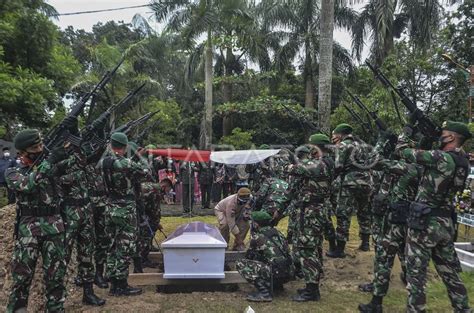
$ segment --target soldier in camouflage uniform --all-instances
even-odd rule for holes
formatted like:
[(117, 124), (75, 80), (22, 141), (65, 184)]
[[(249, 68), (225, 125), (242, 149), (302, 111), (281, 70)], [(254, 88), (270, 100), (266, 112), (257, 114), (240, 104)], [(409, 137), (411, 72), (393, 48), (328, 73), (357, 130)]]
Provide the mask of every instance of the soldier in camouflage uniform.
[(112, 239), (107, 261), (107, 273), (111, 282), (110, 295), (119, 296), (136, 295), (141, 293), (142, 289), (129, 286), (127, 282), (130, 261), (136, 252), (137, 220), (136, 203), (135, 193), (133, 188), (135, 181), (146, 177), (147, 171), (140, 165), (125, 156), (128, 139), (126, 135), (122, 133), (117, 132), (111, 135), (111, 145), (112, 155), (106, 157), (100, 161), (98, 165), (102, 170), (104, 180), (108, 195), (108, 205), (106, 209), (106, 223), (107, 231)]
[(109, 235), (106, 231), (105, 216), (105, 212), (107, 205), (107, 197), (104, 183), (102, 175), (100, 174), (100, 170), (94, 166), (88, 166), (89, 183), (90, 187), (89, 192), (93, 214), (95, 238), (94, 245), (95, 272), (94, 283), (100, 288), (108, 288), (108, 284), (104, 278), (104, 268), (107, 257), (107, 253), (111, 239)]
[[(430, 150), (400, 149), (400, 157), (408, 162), (420, 164), (424, 169), (415, 199), (410, 205), (410, 212), (408, 218), (408, 231), (406, 243), (407, 287), (409, 293), (407, 311), (412, 312), (424, 311), (426, 306), (426, 298), (424, 289), (426, 284), (426, 274), (430, 259), (433, 260), (436, 270), (446, 286), (452, 306), (455, 312), (470, 312), (467, 292), (459, 276), (461, 269), (454, 247), (453, 238), (455, 232), (452, 199), (456, 191), (463, 188), (469, 171), (469, 161), (468, 157), (461, 148), (465, 141), (472, 137), (467, 125), (459, 122), (444, 122), (440, 141), (440, 150)], [(406, 139), (402, 135), (401, 142)]]
[(340, 188), (337, 197), (337, 206), (335, 214), (337, 221), (336, 237), (337, 241), (336, 248), (334, 253), (327, 253), (327, 257), (340, 258), (345, 257), (344, 249), (349, 237), (349, 232), (352, 214), (356, 210), (359, 226), (359, 235), (362, 241), (359, 249), (365, 251), (369, 251), (369, 244), (371, 221), (368, 204), (371, 187), (371, 178), (369, 172), (356, 166), (360, 158), (362, 158), (371, 151), (365, 151), (366, 145), (352, 136), (352, 127), (347, 124), (340, 124), (334, 129), (332, 140), (337, 146), (335, 158), (336, 173), (339, 177), (340, 181)]
[(65, 157), (65, 153), (54, 149), (49, 158), (35, 168), (31, 167), (34, 161), (39, 157), (43, 150), (42, 141), (38, 130), (27, 129), (18, 133), (14, 139), (14, 145), (20, 155), (21, 161), (19, 168), (8, 168), (5, 173), (6, 182), (9, 188), (15, 191), (17, 200), (17, 222), (15, 228), (15, 247), (13, 253), (11, 269), (12, 275), (12, 287), (6, 312), (26, 311), (30, 287), (38, 258), (41, 254), (43, 265), (47, 312), (64, 312), (65, 288), (63, 281), (66, 269), (64, 238), (64, 224), (60, 213), (59, 196), (55, 178), (61, 171), (55, 164)]
[(290, 175), (298, 176), (300, 181), (299, 188), (298, 199), (295, 205), (296, 212), (293, 216), (297, 220), (291, 223), (295, 226), (293, 237), (293, 256), (294, 260), (297, 265), (297, 271), (301, 272), (306, 284), (306, 288), (298, 290), (298, 294), (293, 297), (293, 301), (317, 301), (320, 299), (319, 286), (320, 280), (323, 274), (322, 259), (322, 246), (323, 240), (324, 224), (327, 218), (324, 208), (324, 204), (330, 194), (330, 186), (334, 172), (334, 163), (331, 158), (327, 156), (327, 149), (324, 147), (330, 143), (329, 138), (323, 134), (315, 134), (310, 137), (309, 142), (313, 145), (311, 158), (302, 161), (291, 167), (290, 171)]
[(278, 215), (282, 215), (282, 213), (286, 211), (285, 205), (287, 201), (287, 195), (288, 183), (276, 177), (272, 177), (273, 171), (266, 165), (262, 167), (264, 178), (262, 182), (258, 191), (254, 194), (256, 201), (255, 210), (261, 210), (266, 212), (273, 216), (275, 225), (277, 224), (279, 220)]
[(288, 244), (283, 234), (271, 226), (272, 218), (268, 213), (261, 211), (256, 211), (251, 213), (252, 222), (251, 241), (246, 254), (246, 258), (236, 262), (236, 267), (241, 276), (245, 278), (249, 283), (254, 284), (258, 291), (247, 296), (247, 301), (264, 302), (272, 301), (272, 290), (279, 291), (283, 290), (283, 284), (291, 280), (293, 276), (294, 268)]
[(78, 278), (82, 282), (83, 290), (83, 304), (100, 306), (105, 304), (105, 300), (99, 298), (95, 295), (93, 290), (94, 272), (93, 260), (95, 235), (94, 230), (93, 211), (90, 202), (88, 191), (89, 186), (87, 166), (87, 161), (85, 157), (81, 152), (79, 148), (73, 147), (73, 152), (68, 158), (58, 163), (58, 165), (66, 169), (59, 179), (59, 185), (63, 193), (62, 206), (62, 215), (64, 219), (65, 225), (66, 264), (69, 264), (71, 257), (73, 248), (77, 242), (78, 274)]

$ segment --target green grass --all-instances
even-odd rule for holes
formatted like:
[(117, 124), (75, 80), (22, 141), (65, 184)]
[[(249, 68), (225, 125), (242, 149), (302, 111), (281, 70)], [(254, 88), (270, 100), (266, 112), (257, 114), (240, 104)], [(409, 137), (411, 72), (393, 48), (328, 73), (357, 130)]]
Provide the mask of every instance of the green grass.
[[(245, 299), (246, 292), (254, 290), (249, 286), (242, 286), (242, 290), (232, 293), (220, 293), (165, 294), (166, 301), (160, 301), (160, 312), (242, 312), (250, 304), (256, 312), (357, 312), (357, 304), (370, 302), (371, 295), (357, 291), (356, 285), (351, 289), (330, 288), (335, 284), (327, 284), (321, 288), (322, 300), (318, 302), (308, 303), (294, 303), (288, 298), (295, 293), (295, 289), (303, 286), (303, 282), (299, 281), (287, 284), (286, 293), (280, 296), (276, 296), (271, 304), (258, 304), (248, 303)], [(427, 286), (427, 303), (429, 312), (448, 312), (452, 311), (444, 284), (439, 279), (432, 279)], [(407, 291), (397, 283), (391, 286), (388, 293), (384, 300), (384, 312), (405, 312), (406, 306)], [(177, 226), (193, 221), (202, 221), (216, 226), (216, 220), (214, 216), (189, 218), (175, 217), (165, 217), (162, 222), (166, 233), (170, 234)], [(461, 276), (469, 293), (470, 299), (474, 299), (474, 273), (462, 273)], [(354, 217), (351, 227), (351, 242), (353, 247), (358, 244), (357, 232), (358, 226)], [(279, 230), (286, 234), (287, 219), (283, 219), (278, 226)], [(165, 238), (159, 233), (157, 240), (161, 241)], [(430, 265), (430, 271), (434, 271), (434, 267)], [(329, 275), (326, 280), (332, 281)], [(196, 296), (200, 298), (196, 302)], [(399, 279), (395, 276), (394, 280)]]

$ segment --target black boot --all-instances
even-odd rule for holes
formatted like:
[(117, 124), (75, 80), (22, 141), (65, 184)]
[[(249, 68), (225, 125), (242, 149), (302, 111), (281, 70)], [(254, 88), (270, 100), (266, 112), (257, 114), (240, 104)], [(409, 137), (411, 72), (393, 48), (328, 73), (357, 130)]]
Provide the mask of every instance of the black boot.
[(361, 234), (361, 241), (362, 239), (360, 246), (359, 245), (359, 250), (364, 251), (369, 251), (370, 249), (370, 244), (369, 242), (370, 238), (370, 234)]
[(301, 302), (312, 301), (319, 301), (320, 299), (319, 285), (312, 283), (306, 285), (306, 288), (302, 289), (301, 292), (294, 296), (292, 298), (293, 301)]
[(326, 255), (331, 258), (345, 258), (346, 255), (344, 251), (346, 243), (347, 242), (343, 241), (337, 240), (336, 247), (334, 251), (334, 253), (330, 253), (330, 251), (327, 252)]
[(142, 267), (145, 268), (157, 268), (158, 266), (158, 264), (153, 262), (148, 258), (144, 258), (142, 262)]
[(83, 298), (82, 300), (83, 304), (96, 306), (100, 306), (104, 305), (106, 301), (96, 296), (93, 290), (93, 284), (91, 283), (83, 283)]
[(249, 301), (254, 302), (271, 302), (272, 300), (272, 296), (270, 292), (270, 282), (260, 279), (258, 279), (254, 284), (258, 291), (259, 292), (249, 294), (246, 299)]
[(138, 295), (142, 293), (142, 289), (140, 288), (136, 288), (129, 286), (126, 279), (120, 280), (114, 278), (112, 279), (111, 280), (111, 287), (109, 293), (109, 295), (114, 296), (129, 296)]
[(83, 286), (83, 282), (81, 277), (77, 276), (76, 276), (73, 281), (74, 283), (77, 287), (81, 287)]
[(374, 288), (374, 286), (373, 282), (369, 282), (369, 283), (360, 284), (358, 287), (359, 290), (363, 292), (371, 292), (369, 293), (373, 292)]
[(141, 257), (135, 257), (134, 259), (133, 257), (134, 269), (134, 273), (143, 273), (143, 270), (142, 261)]
[(383, 312), (382, 305), (382, 301), (383, 297), (379, 296), (373, 296), (372, 301), (367, 304), (359, 304), (358, 308), (360, 312), (369, 313), (381, 313)]
[(335, 255), (333, 254), (335, 253), (337, 248), (336, 241), (334, 238), (330, 238), (332, 239), (328, 239), (329, 245), (329, 249), (326, 254), (327, 256), (331, 255)]
[(109, 287), (108, 283), (106, 282), (103, 276), (104, 266), (104, 264), (98, 264), (97, 262), (96, 267), (96, 271), (94, 281), (95, 285), (102, 289), (105, 289)]

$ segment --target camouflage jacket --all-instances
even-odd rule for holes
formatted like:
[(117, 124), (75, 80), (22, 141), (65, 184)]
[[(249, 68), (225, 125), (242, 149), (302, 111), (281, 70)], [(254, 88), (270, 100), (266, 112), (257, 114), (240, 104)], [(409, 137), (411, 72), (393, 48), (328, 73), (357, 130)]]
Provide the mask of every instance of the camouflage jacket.
[(85, 159), (81, 159), (81, 156), (75, 153), (73, 153), (66, 159), (58, 163), (58, 166), (65, 167), (65, 172), (59, 178), (59, 186), (61, 187), (63, 198), (62, 200), (68, 205), (74, 205), (72, 204), (68, 204), (68, 202), (74, 202), (74, 200), (83, 201), (89, 199), (89, 185), (87, 169), (87, 164), (85, 163)]
[(256, 199), (256, 210), (263, 210), (271, 214), (277, 210), (282, 214), (285, 210), (285, 204), (287, 201), (286, 194), (288, 187), (288, 183), (278, 178), (272, 177), (267, 177), (262, 183), (258, 191), (254, 195)]
[(357, 165), (364, 165), (365, 159), (370, 155), (371, 149), (369, 146), (362, 142), (355, 141), (353, 137), (349, 135), (337, 146), (335, 156), (335, 168), (336, 172), (341, 178), (341, 187), (349, 187), (370, 188), (371, 184), (371, 177), (369, 171), (361, 168)]
[(272, 265), (273, 272), (278, 271), (283, 274), (288, 274), (283, 276), (291, 276), (294, 270), (289, 247), (284, 235), (276, 229), (269, 226), (259, 228), (257, 231), (251, 231), (251, 238), (248, 251), (247, 252), (247, 258), (260, 261), (266, 264)]
[(298, 195), (298, 201), (302, 203), (317, 202), (321, 203), (331, 195), (331, 185), (334, 175), (334, 161), (329, 156), (318, 159), (311, 158), (307, 159), (304, 159), (291, 168), (291, 174), (295, 176), (298, 184), (294, 187)]
[(447, 152), (439, 150), (433, 150), (427, 151), (408, 148), (401, 151), (401, 155), (407, 162), (416, 163), (423, 166), (423, 170), (418, 190), (414, 201), (425, 203), (432, 208), (450, 211), (452, 210), (452, 200), (455, 192), (454, 188), (458, 180), (465, 180), (460, 184), (464, 184), (468, 169), (461, 170), (466, 173), (464, 178), (458, 176), (456, 163), (452, 155)]
[[(6, 182), (9, 188), (15, 191), (17, 199), (18, 213), (20, 215), (18, 227), (18, 234), (20, 237), (45, 236), (57, 234), (64, 231), (64, 225), (61, 217), (59, 207), (60, 191), (54, 178), (59, 175), (62, 171), (57, 165), (51, 165), (48, 161), (44, 161), (35, 169), (28, 173), (29, 167), (23, 164), (18, 168), (8, 168), (5, 173)], [(33, 216), (22, 214), (21, 212), (23, 208), (39, 212), (49, 216)], [(55, 212), (51, 215), (43, 212)]]
[(391, 174), (395, 176), (391, 182), (388, 190), (390, 202), (403, 201), (414, 201), (418, 187), (420, 171), (419, 166), (414, 164), (408, 163), (402, 160), (383, 160), (379, 162), (383, 167), (386, 172)]
[(98, 165), (101, 170), (109, 198), (110, 201), (115, 202), (121, 202), (125, 201), (134, 203), (136, 190), (134, 187), (147, 177), (149, 173), (147, 169), (143, 167), (143, 165), (123, 156), (116, 155), (114, 156), (108, 156), (100, 160)]
[(91, 165), (87, 165), (86, 170), (88, 176), (89, 188), (89, 194), (91, 201), (95, 206), (100, 207), (105, 206), (107, 202), (107, 197), (105, 184), (100, 168)]

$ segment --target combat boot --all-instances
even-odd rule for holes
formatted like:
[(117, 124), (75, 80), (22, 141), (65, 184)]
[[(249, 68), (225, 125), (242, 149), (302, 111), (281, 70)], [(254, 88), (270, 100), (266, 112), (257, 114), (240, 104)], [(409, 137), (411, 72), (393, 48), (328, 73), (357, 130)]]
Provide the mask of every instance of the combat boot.
[(329, 249), (326, 254), (326, 256), (333, 255), (334, 255), (334, 252), (335, 254), (337, 248), (336, 241), (334, 238), (330, 238), (332, 239), (328, 239), (329, 245)]
[(120, 287), (122, 295), (128, 296), (132, 296), (141, 294), (142, 293), (142, 289), (137, 287), (133, 287), (129, 285), (128, 284), (127, 279), (122, 279), (120, 282)]
[(374, 288), (374, 286), (373, 282), (369, 282), (369, 283), (360, 284), (358, 287), (359, 290), (363, 292), (371, 292), (369, 293), (373, 292)]
[(370, 249), (370, 241), (369, 243), (370, 238), (370, 234), (361, 234), (361, 243), (359, 247), (359, 250), (364, 251), (369, 251)]
[(271, 302), (272, 300), (272, 296), (270, 290), (270, 283), (264, 280), (260, 279), (257, 279), (254, 284), (258, 291), (256, 293), (252, 293), (248, 295), (246, 299), (249, 301), (254, 302)]
[(326, 255), (327, 256), (331, 258), (345, 258), (346, 256), (345, 252), (344, 251), (346, 243), (347, 242), (343, 241), (337, 240), (336, 247), (334, 251), (334, 253), (330, 253), (330, 251), (327, 252)]
[(382, 305), (382, 301), (383, 297), (379, 296), (373, 296), (371, 302), (370, 302), (367, 304), (359, 304), (358, 308), (360, 312), (369, 313), (381, 313), (383, 312)]
[(294, 301), (300, 302), (313, 301), (319, 301), (320, 299), (320, 293), (318, 284), (310, 283), (306, 285), (306, 288), (302, 289), (298, 294), (292, 297), (293, 302)]
[(145, 272), (143, 270), (142, 261), (141, 257), (135, 257), (134, 259), (133, 257), (134, 269), (134, 273), (141, 273)]
[(108, 283), (106, 282), (103, 276), (104, 266), (104, 264), (100, 264), (96, 263), (96, 271), (94, 281), (95, 285), (102, 289), (105, 289), (109, 287)]
[(149, 258), (145, 258), (142, 262), (142, 268), (157, 268), (158, 266), (158, 264), (151, 261)]
[(93, 284), (84, 282), (83, 285), (83, 296), (82, 303), (87, 305), (100, 306), (104, 305), (106, 301), (96, 296), (93, 290)]

